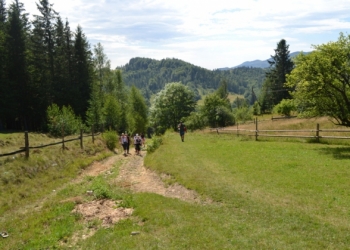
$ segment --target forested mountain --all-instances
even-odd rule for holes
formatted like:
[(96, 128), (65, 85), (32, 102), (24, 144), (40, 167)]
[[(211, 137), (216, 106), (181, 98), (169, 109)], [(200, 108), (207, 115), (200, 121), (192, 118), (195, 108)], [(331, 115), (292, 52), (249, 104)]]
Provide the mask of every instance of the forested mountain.
[(252, 88), (254, 88), (254, 92), (257, 94), (260, 90), (265, 77), (266, 69), (244, 67), (232, 69), (227, 71), (213, 70), (213, 71), (205, 69), (175, 58), (169, 58), (160, 60), (156, 60), (148, 58), (133, 58), (125, 65), (119, 68), (123, 73), (123, 78), (126, 85), (131, 86), (133, 85), (142, 90), (145, 97), (149, 99), (151, 95), (160, 91), (167, 83), (174, 82), (181, 82), (194, 90), (199, 99), (199, 89), (212, 90), (217, 89), (222, 80), (226, 80), (228, 89), (232, 93), (243, 94), (248, 101), (252, 101)]

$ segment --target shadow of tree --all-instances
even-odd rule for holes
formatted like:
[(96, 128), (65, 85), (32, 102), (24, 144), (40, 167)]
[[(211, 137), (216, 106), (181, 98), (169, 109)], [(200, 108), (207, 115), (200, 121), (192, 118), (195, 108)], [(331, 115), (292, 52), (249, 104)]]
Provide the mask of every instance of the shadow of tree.
[(350, 147), (337, 147), (335, 148), (324, 148), (320, 149), (321, 153), (324, 154), (332, 155), (335, 159), (350, 159)]

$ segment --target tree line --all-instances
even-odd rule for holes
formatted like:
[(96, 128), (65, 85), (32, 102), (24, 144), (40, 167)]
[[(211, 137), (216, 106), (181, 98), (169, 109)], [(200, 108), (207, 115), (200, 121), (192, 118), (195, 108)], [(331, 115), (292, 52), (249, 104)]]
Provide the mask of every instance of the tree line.
[(110, 62), (104, 53), (103, 46), (99, 43), (91, 47), (83, 31), (82, 27), (78, 26), (75, 31), (71, 30), (68, 20), (64, 22), (48, 0), (41, 0), (36, 4), (40, 14), (33, 16), (33, 20), (29, 22), (29, 15), (25, 10), (25, 5), (18, 0), (14, 0), (7, 8), (4, 0), (0, 0), (0, 129), (15, 130), (49, 131), (54, 135), (74, 133), (78, 128), (110, 129), (116, 131), (136, 131), (144, 133), (146, 129), (147, 119), (147, 108), (145, 100), (137, 88), (125, 86), (120, 70), (110, 70)]

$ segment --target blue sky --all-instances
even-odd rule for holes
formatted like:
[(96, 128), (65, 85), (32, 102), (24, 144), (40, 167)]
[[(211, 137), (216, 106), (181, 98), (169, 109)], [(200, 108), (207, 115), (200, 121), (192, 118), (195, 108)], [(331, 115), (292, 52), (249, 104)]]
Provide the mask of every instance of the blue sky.
[[(68, 0), (49, 0), (55, 10), (59, 13), (63, 20), (67, 18), (70, 24), (71, 30), (75, 30), (79, 23), (92, 47), (99, 42), (103, 45), (105, 53), (110, 60), (112, 68), (127, 64), (132, 57), (144, 57), (156, 59), (171, 58), (177, 58), (204, 68), (211, 69), (236, 66), (246, 61), (269, 59), (281, 39), (286, 39), (290, 52), (301, 51), (312, 51), (312, 45), (318, 45), (337, 40), (340, 32), (350, 35), (350, 0), (297, 0), (289, 1), (259, 0), (206, 0)], [(40, 0), (22, 0), (26, 10), (31, 16), (38, 13), (36, 5)], [(7, 5), (13, 1), (7, 0)]]

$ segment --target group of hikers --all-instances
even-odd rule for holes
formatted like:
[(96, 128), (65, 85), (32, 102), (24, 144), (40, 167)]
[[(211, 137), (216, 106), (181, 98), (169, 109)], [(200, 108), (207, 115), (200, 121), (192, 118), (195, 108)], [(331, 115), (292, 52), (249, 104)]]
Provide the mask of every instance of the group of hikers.
[[(145, 146), (145, 138), (144, 134), (140, 134), (139, 136), (138, 132), (133, 138), (133, 142), (135, 149), (135, 154), (141, 156), (141, 147), (144, 146)], [(124, 156), (126, 156), (130, 154), (129, 152), (131, 143), (132, 143), (131, 137), (125, 132), (126, 133), (122, 133), (119, 139), (120, 144), (122, 145), (124, 152)], [(184, 136), (187, 131), (185, 124), (181, 121), (178, 125), (178, 129), (182, 142), (184, 142)]]
[[(130, 146), (132, 143), (131, 137), (126, 133), (122, 133), (120, 137), (119, 141), (123, 148), (124, 152), (124, 156), (130, 155), (129, 154)], [(140, 150), (141, 152), (141, 147), (145, 145), (145, 139), (144, 134), (136, 134), (133, 138), (133, 142), (135, 149), (135, 154), (137, 155), (141, 155)]]

